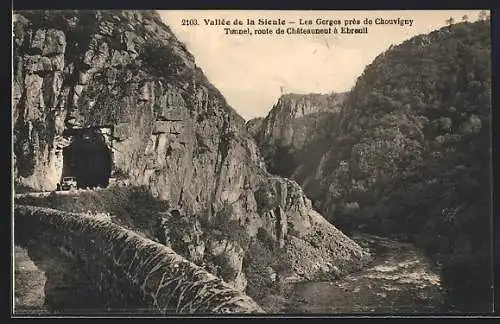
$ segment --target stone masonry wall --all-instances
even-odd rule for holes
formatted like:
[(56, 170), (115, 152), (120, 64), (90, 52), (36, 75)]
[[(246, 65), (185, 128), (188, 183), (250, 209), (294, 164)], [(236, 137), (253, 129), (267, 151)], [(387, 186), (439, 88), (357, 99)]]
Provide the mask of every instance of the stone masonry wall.
[(117, 298), (137, 300), (142, 306), (164, 314), (173, 310), (176, 313), (259, 313), (264, 311), (251, 298), (233, 288), (218, 278), (180, 256), (167, 247), (143, 237), (113, 223), (78, 214), (31, 206), (18, 205), (14, 207), (16, 239), (30, 236), (44, 244), (51, 245), (68, 258), (80, 264), (95, 286), (100, 290)]

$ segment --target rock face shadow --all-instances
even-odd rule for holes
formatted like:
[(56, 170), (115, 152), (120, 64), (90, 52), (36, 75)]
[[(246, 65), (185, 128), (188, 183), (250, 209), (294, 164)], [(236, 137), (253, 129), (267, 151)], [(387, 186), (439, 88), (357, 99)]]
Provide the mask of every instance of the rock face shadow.
[[(37, 279), (37, 283), (35, 287), (33, 282), (21, 283), (21, 286), (14, 289), (25, 289), (25, 293), (20, 293), (16, 301), (14, 313), (26, 315), (57, 314), (77, 315), (106, 313), (107, 309), (113, 301), (109, 297), (102, 293), (93, 285), (83, 269), (48, 246), (31, 238), (15, 248), (22, 248), (26, 252), (24, 257), (32, 261), (34, 265), (31, 270), (31, 276), (27, 280)], [(38, 300), (36, 305), (29, 301), (28, 296), (35, 294)], [(17, 253), (15, 263), (27, 262)], [(22, 275), (24, 266), (16, 275)], [(40, 288), (44, 280), (42, 292)]]
[(72, 137), (72, 143), (63, 149), (63, 176), (72, 176), (76, 177), (79, 188), (91, 187), (107, 187), (109, 183), (109, 179), (111, 175), (113, 161), (112, 152), (108, 146), (105, 138), (101, 133), (99, 129), (83, 129), (79, 130), (66, 131), (66, 135)]

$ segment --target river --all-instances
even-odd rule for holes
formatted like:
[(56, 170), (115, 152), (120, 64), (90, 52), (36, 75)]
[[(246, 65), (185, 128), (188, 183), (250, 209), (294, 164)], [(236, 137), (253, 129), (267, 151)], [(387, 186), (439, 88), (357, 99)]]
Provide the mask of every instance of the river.
[(439, 272), (425, 254), (411, 244), (399, 242), (385, 238), (366, 234), (355, 234), (352, 238), (362, 246), (369, 249), (374, 257), (374, 261), (362, 270), (355, 272), (335, 281), (305, 282), (291, 284), (284, 290), (282, 302), (278, 304), (262, 305), (267, 311), (285, 313), (297, 313), (344, 314), (348, 313), (371, 314), (382, 313), (386, 314), (429, 313), (442, 313), (446, 311), (444, 301), (446, 297), (441, 286)]

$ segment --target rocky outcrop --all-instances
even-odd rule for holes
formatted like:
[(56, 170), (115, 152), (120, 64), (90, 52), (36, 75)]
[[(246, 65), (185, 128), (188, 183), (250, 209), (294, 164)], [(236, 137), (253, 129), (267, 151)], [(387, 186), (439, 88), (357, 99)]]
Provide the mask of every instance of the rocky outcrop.
[(294, 94), (288, 94), (281, 96), (277, 102), (263, 121), (260, 132), (258, 136), (260, 141), (264, 143), (285, 146), (292, 146), (296, 149), (301, 149), (310, 140), (311, 126), (300, 122), (302, 118), (320, 113), (338, 113), (345, 96), (344, 93), (334, 94), (329, 95), (323, 94), (310, 94), (306, 95)]
[(263, 121), (252, 120), (247, 123), (247, 127), (256, 139), (262, 151), (263, 156), (270, 171), (276, 174), (292, 177), (301, 177), (294, 173), (305, 173), (303, 169), (310, 169), (308, 165), (311, 160), (311, 154), (319, 150), (325, 150), (326, 139), (330, 133), (332, 124), (338, 115), (346, 94), (342, 93), (327, 94), (310, 94), (306, 95), (292, 94), (282, 95)]
[(251, 135), (256, 138), (262, 126), (262, 125), (264, 118), (262, 117), (257, 117), (247, 121), (246, 126), (247, 130), (250, 134)]
[[(301, 238), (300, 233), (309, 227), (311, 208), (301, 190), (282, 190), (277, 188), (298, 187), (293, 182), (279, 178), (270, 178), (260, 156), (258, 147), (245, 128), (245, 122), (226, 102), (222, 95), (208, 81), (196, 64), (193, 57), (154, 11), (15, 11), (14, 35), (14, 75), (13, 86), (14, 148), (15, 158), (14, 171), (16, 182), (37, 190), (54, 190), (66, 167), (65, 148), (74, 145), (77, 132), (90, 129), (98, 134), (100, 145), (110, 152), (113, 174), (125, 178), (131, 186), (146, 186), (155, 197), (169, 202), (172, 207), (166, 224), (175, 219), (177, 234), (172, 234), (169, 241), (175, 250), (194, 261), (201, 263), (209, 254), (232, 270), (218, 275), (242, 288), (243, 282), (240, 249), (247, 250), (244, 244), (221, 250), (213, 232), (232, 223), (238, 231), (219, 230), (226, 237), (234, 231), (254, 239), (259, 229), (265, 229), (283, 248), (292, 236)], [(352, 242), (344, 247), (349, 255), (338, 255), (332, 249), (331, 258), (346, 264), (361, 264), (362, 249)], [(267, 210), (259, 202), (259, 195), (274, 196), (278, 204)], [(347, 240), (341, 232), (326, 223), (325, 232), (334, 240)], [(316, 258), (314, 253), (306, 258)]]
[(262, 206), (260, 212), (265, 224), (262, 228), (266, 231), (267, 237), (271, 237), (282, 249), (288, 273), (297, 278), (310, 280), (320, 278), (325, 275), (336, 277), (341, 273), (345, 273), (357, 267), (351, 267), (352, 263), (345, 260), (361, 260), (363, 264), (369, 261), (369, 255), (362, 250), (357, 248), (357, 244), (326, 220), (318, 213), (312, 209), (311, 202), (304, 194), (301, 188), (295, 181), (274, 177), (266, 184), (271, 188), (261, 191), (266, 197), (259, 197), (258, 202)]

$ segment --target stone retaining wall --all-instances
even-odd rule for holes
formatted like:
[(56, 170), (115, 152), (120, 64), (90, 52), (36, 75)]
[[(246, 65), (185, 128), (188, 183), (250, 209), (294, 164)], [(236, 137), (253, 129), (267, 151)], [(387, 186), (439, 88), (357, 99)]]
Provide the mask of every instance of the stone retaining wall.
[(169, 248), (139, 235), (129, 230), (105, 220), (100, 220), (84, 215), (45, 208), (21, 205), (17, 205), (14, 209), (16, 241), (28, 237), (35, 239), (42, 243), (52, 246), (68, 258), (78, 263), (99, 290), (111, 295), (115, 298), (134, 301), (142, 306), (162, 314), (172, 313), (262, 313), (262, 309), (248, 296), (235, 290), (220, 279), (195, 264), (188, 261)]

